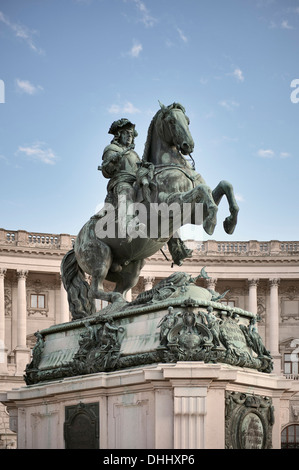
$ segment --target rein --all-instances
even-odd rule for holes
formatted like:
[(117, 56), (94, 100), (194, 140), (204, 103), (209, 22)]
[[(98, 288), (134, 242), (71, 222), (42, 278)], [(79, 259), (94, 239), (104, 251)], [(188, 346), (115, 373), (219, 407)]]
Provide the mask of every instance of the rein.
[[(184, 166), (182, 165), (172, 163), (174, 164), (169, 163), (171, 164), (161, 164), (155, 165), (155, 169), (154, 174), (155, 176), (163, 171), (167, 169), (177, 169), (177, 170), (182, 172), (192, 183), (194, 189), (194, 187), (195, 177), (192, 176), (187, 173)], [(157, 171), (156, 169), (157, 167)]]

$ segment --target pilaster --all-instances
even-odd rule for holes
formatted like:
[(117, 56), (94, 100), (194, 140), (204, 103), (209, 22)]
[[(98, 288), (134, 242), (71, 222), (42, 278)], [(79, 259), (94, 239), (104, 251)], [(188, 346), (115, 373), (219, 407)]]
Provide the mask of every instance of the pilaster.
[(5, 346), (5, 306), (4, 285), (4, 281), (5, 275), (7, 270), (3, 268), (0, 268), (0, 373), (7, 373), (7, 350)]
[(16, 370), (16, 375), (22, 375), (24, 372), (26, 366), (29, 362), (30, 358), (30, 351), (27, 347), (26, 341), (27, 333), (27, 316), (26, 293), (26, 279), (29, 271), (23, 270), (17, 271), (18, 285), (17, 312), (17, 346), (15, 350)]
[(206, 408), (207, 386), (191, 386), (174, 384), (174, 449), (205, 449), (205, 424)]
[(273, 372), (277, 374), (281, 374), (281, 356), (279, 352), (279, 308), (278, 287), (281, 279), (275, 278), (269, 279), (270, 291), (270, 309), (268, 322), (269, 324), (269, 347), (273, 360), (274, 368)]

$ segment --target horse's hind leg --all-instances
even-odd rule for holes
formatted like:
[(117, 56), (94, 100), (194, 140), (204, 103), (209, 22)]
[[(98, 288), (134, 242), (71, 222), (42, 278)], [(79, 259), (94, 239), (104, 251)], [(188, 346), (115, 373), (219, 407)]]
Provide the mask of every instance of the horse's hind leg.
[(94, 253), (94, 257), (92, 273), (92, 278), (90, 287), (89, 296), (92, 299), (99, 299), (104, 300), (108, 302), (113, 302), (123, 300), (121, 294), (113, 292), (107, 292), (104, 290), (103, 283), (108, 273), (110, 267), (112, 263), (112, 255), (109, 246), (101, 244), (100, 250), (98, 249), (98, 253)]
[(239, 209), (238, 205), (236, 201), (232, 185), (228, 181), (222, 180), (212, 192), (214, 201), (218, 206), (224, 194), (226, 196), (229, 204), (230, 216), (226, 217), (223, 223), (224, 229), (226, 233), (231, 234), (233, 233), (236, 225), (237, 224), (237, 220)]
[(120, 295), (124, 298), (129, 290), (136, 285), (139, 279), (139, 275), (142, 268), (145, 263), (145, 260), (138, 260), (130, 263), (126, 266), (122, 268), (124, 269), (117, 275), (117, 279), (115, 288), (114, 293)]

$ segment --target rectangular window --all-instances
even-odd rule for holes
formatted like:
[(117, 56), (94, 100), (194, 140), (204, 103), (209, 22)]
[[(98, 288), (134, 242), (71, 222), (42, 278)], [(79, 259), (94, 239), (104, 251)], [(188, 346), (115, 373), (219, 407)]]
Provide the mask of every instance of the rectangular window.
[(297, 375), (298, 373), (298, 354), (296, 353), (292, 353), (294, 354), (284, 354), (284, 373), (287, 374), (292, 374)]
[(45, 295), (39, 294), (31, 294), (30, 301), (30, 307), (33, 308), (45, 308)]
[(228, 301), (224, 300), (220, 302), (230, 307), (235, 307), (235, 301)]

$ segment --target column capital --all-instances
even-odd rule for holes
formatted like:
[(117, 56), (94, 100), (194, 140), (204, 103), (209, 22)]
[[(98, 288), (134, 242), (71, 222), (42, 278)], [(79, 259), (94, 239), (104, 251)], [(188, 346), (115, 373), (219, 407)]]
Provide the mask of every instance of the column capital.
[(153, 275), (149, 274), (144, 276), (144, 288), (147, 292), (147, 290), (151, 290), (153, 288), (153, 284), (155, 280), (155, 277)]
[(28, 274), (28, 270), (17, 270), (17, 275), (18, 279), (26, 279)]
[(210, 289), (215, 290), (215, 289), (218, 279), (216, 278), (211, 277), (211, 278), (206, 279), (206, 284), (208, 289)]
[(259, 279), (257, 278), (249, 278), (247, 281), (249, 286), (254, 286), (256, 287), (258, 285), (259, 281)]
[(0, 278), (1, 278), (5, 279), (4, 278), (6, 274), (7, 270), (6, 268), (1, 268), (0, 266)]
[(278, 287), (280, 282), (280, 279), (278, 278), (271, 278), (270, 277), (269, 282), (270, 287)]

